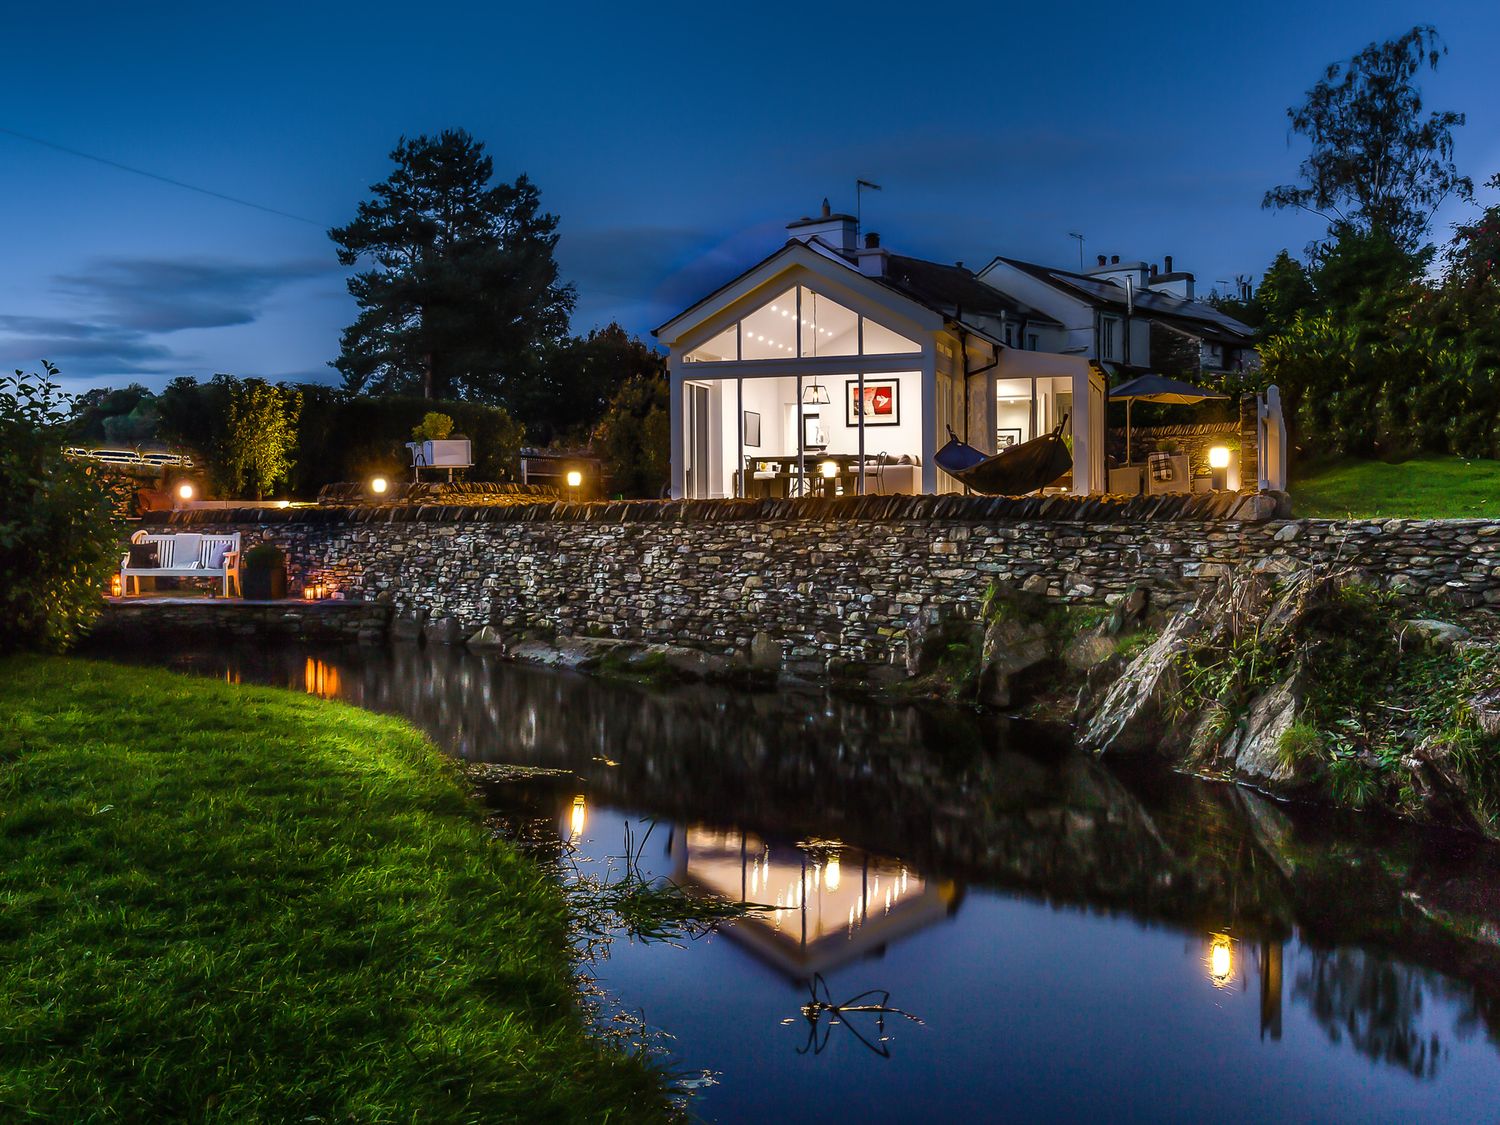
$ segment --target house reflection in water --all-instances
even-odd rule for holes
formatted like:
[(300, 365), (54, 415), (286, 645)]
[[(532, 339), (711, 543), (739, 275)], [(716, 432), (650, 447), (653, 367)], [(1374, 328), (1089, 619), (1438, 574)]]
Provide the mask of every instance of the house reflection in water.
[(709, 892), (734, 901), (765, 904), (773, 909), (738, 920), (722, 932), (785, 974), (799, 981), (882, 950), (887, 944), (952, 915), (960, 903), (963, 892), (953, 880), (926, 880), (897, 861), (829, 840), (808, 840), (791, 845), (769, 842), (750, 832), (694, 826), (672, 832), (670, 851), (675, 882), (686, 889)]

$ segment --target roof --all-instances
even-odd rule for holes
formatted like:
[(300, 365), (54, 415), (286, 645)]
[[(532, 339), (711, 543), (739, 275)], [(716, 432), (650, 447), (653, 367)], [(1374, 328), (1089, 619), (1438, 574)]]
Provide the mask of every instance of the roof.
[(850, 270), (854, 275), (880, 286), (960, 324), (997, 344), (996, 322), (1002, 317), (1060, 327), (1060, 322), (985, 283), (968, 269), (889, 253), (885, 276), (866, 275), (840, 251), (819, 239), (807, 241), (793, 238), (651, 332), (653, 336), (705, 305), (779, 256), (802, 247)]
[[(1241, 346), (1251, 343), (1255, 335), (1254, 329), (1204, 302), (1143, 288), (1128, 294), (1124, 286), (1107, 279), (998, 256), (992, 261), (1002, 262), (1034, 278), (1095, 305), (1123, 309), (1129, 304), (1145, 315), (1173, 324), (1190, 333)], [(1174, 278), (1185, 275), (1167, 275)]]
[(971, 317), (1020, 319), (1060, 327), (1059, 321), (1013, 298), (981, 280), (972, 271), (960, 266), (943, 264), (901, 255), (889, 254), (885, 274), (871, 279), (955, 320), (966, 322)]

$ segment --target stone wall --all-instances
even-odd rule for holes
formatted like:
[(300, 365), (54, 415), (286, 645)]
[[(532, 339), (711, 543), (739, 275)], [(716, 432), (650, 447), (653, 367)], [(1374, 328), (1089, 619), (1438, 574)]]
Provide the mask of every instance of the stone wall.
[(285, 638), (316, 643), (379, 642), (387, 639), (394, 608), (390, 604), (370, 601), (260, 602), (225, 598), (153, 597), (109, 599), (91, 633), (91, 641), (97, 645), (118, 637), (134, 644), (147, 637), (203, 636), (229, 638)]
[[(835, 665), (884, 664), (904, 659), (906, 629), (924, 610), (951, 602), (962, 613), (976, 613), (989, 582), (1017, 583), (1064, 601), (1103, 602), (1142, 585), (1158, 605), (1180, 604), (1240, 561), (1278, 557), (1344, 562), (1368, 571), (1372, 580), (1416, 596), (1472, 605), (1500, 603), (1500, 521), (1261, 521), (1215, 518), (1205, 498), (1172, 498), (1173, 505), (1072, 500), (1049, 511), (1048, 502), (926, 497), (815, 501), (657, 503), (460, 508), (245, 510), (234, 513), (175, 513), (168, 524), (241, 531), (248, 545), (267, 538), (288, 553), (294, 588), (307, 578), (327, 582), (348, 597), (388, 604), (408, 626), (419, 620), (446, 636), (463, 635), (483, 625), (670, 642), (741, 655), (774, 644), (792, 669), (811, 674)], [(1265, 516), (1270, 496), (1251, 505), (1229, 498), (1241, 515)], [(857, 518), (850, 511), (875, 511), (883, 503), (898, 516)]]

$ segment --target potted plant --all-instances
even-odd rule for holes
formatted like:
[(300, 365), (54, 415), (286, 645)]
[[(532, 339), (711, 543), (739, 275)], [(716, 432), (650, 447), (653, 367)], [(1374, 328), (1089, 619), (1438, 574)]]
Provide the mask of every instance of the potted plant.
[(413, 441), (406, 444), (411, 453), (413, 466), (419, 469), (425, 467), (448, 468), (450, 479), (454, 469), (468, 468), (472, 463), (470, 440), (463, 436), (453, 434), (454, 421), (450, 416), (437, 412), (428, 412), (412, 432)]
[(273, 600), (286, 598), (287, 579), (284, 553), (272, 543), (262, 543), (246, 551), (242, 564), (241, 583), (243, 597), (248, 600)]

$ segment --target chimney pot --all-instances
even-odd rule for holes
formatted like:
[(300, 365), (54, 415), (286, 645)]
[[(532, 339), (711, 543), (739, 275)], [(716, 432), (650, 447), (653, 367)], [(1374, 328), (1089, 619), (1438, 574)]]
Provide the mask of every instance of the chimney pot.
[(1154, 262), (1150, 267), (1150, 277), (1154, 279), (1158, 273), (1158, 267)]
[(1169, 273), (1173, 272), (1173, 255), (1164, 255), (1164, 261), (1165, 271)]
[(829, 200), (825, 197), (822, 202), (821, 213), (822, 217), (827, 218), (831, 216), (831, 208)]
[(867, 249), (875, 249), (880, 247), (880, 235), (876, 232), (867, 232), (865, 236), (865, 245)]
[(956, 268), (960, 269), (964, 269), (964, 264), (962, 260), (958, 260), (955, 264)]
[(1097, 266), (1103, 266), (1107, 264), (1106, 254), (1097, 254)]
[(1119, 264), (1120, 258), (1118, 254), (1111, 255), (1110, 264), (1115, 265)]

